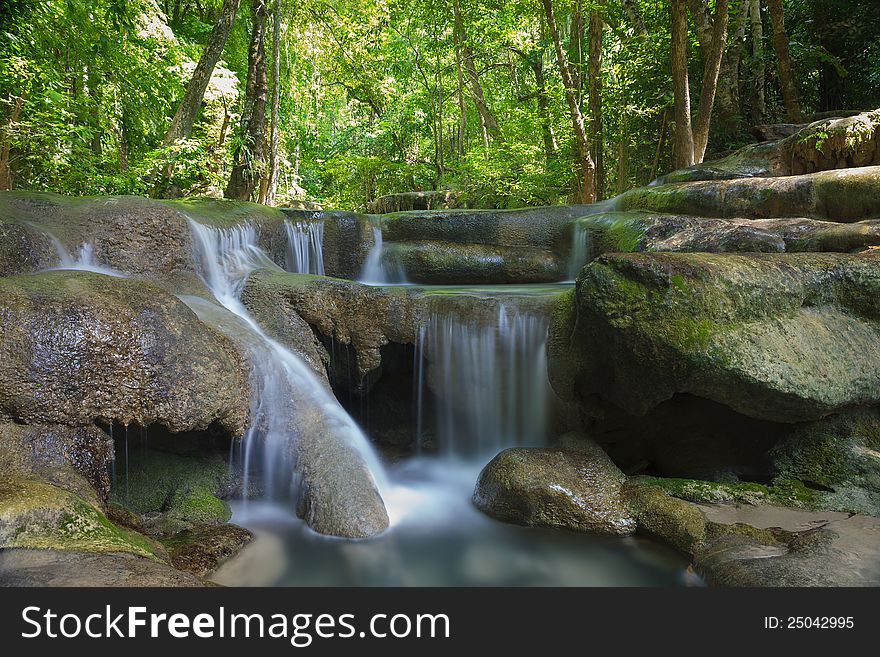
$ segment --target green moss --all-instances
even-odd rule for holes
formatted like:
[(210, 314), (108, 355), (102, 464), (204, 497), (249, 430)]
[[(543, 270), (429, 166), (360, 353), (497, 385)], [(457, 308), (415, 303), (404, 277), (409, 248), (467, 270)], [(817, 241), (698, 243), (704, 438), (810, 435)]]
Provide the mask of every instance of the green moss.
[(778, 477), (775, 478), (771, 487), (771, 501), (778, 504), (802, 508), (813, 509), (819, 507), (817, 493), (809, 488), (801, 480)]
[(173, 517), (192, 522), (198, 522), (210, 524), (226, 523), (231, 518), (231, 511), (227, 503), (205, 490), (196, 490), (176, 496), (168, 515)]
[(664, 491), (654, 486), (641, 483), (636, 478), (624, 485), (623, 494), (638, 524), (639, 530), (664, 540), (685, 553), (693, 554), (705, 540), (707, 521), (705, 515), (696, 507), (685, 501), (669, 495)]
[(2, 479), (0, 483), (0, 525), (4, 526), (0, 534), (0, 546), (100, 552), (128, 552), (161, 562), (155, 544), (143, 535), (115, 525), (98, 509), (74, 494), (42, 481), (22, 479)]
[(216, 496), (229, 485), (229, 472), (227, 464), (219, 455), (196, 457), (191, 457), (152, 450), (145, 452), (134, 451), (130, 455), (127, 485), (120, 480), (111, 491), (111, 501), (139, 514), (162, 512), (180, 521), (225, 522), (229, 516), (228, 506)]
[(675, 497), (697, 503), (735, 503), (758, 504), (767, 500), (770, 495), (770, 490), (763, 485), (747, 482), (733, 483), (715, 482), (677, 478), (665, 478), (641, 476), (631, 479), (635, 484), (655, 487)]

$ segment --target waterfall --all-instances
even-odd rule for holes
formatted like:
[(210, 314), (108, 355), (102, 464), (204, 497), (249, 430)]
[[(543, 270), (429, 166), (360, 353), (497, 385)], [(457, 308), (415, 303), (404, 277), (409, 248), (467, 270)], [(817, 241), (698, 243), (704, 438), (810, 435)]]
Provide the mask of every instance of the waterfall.
[(589, 261), (590, 253), (590, 233), (588, 229), (579, 222), (572, 223), (572, 244), (568, 262), (567, 275), (568, 280), (575, 280), (583, 267)]
[[(436, 429), (437, 449), (443, 454), (457, 456), (490, 456), (507, 447), (522, 445), (540, 445), (546, 441), (548, 429), (549, 382), (547, 378), (546, 345), (548, 322), (546, 317), (521, 311), (514, 306), (499, 302), (496, 316), (488, 321), (467, 320), (455, 313), (433, 313), (419, 332), (416, 349), (416, 376), (417, 432), (422, 433), (432, 420)], [(437, 397), (432, 413), (426, 402), (426, 388), (431, 390)]]
[(44, 232), (52, 243), (58, 256), (59, 265), (51, 269), (90, 271), (91, 272), (120, 277), (125, 276), (121, 272), (99, 264), (95, 259), (94, 252), (94, 246), (89, 242), (83, 242), (80, 247), (76, 259), (70, 254), (58, 238), (45, 231)]
[(359, 282), (371, 285), (398, 285), (407, 283), (405, 270), (400, 262), (386, 263), (381, 226), (378, 220), (374, 220), (371, 227), (373, 240), (373, 244), (364, 263)]
[(295, 492), (293, 445), (299, 430), (308, 430), (316, 421), (332, 435), (354, 449), (369, 470), (380, 494), (384, 485), (384, 471), (366, 438), (352, 419), (301, 358), (265, 334), (240, 301), (240, 295), (249, 274), (257, 268), (278, 268), (257, 245), (257, 231), (250, 225), (219, 229), (189, 221), (195, 247), (198, 272), (216, 299), (228, 312), (205, 300), (193, 297), (181, 297), (203, 320), (248, 348), (252, 360), (250, 409), (252, 422), (240, 446), (246, 493), (249, 489), (251, 472), (258, 471), (264, 491), (268, 497), (283, 498)]
[(287, 266), (289, 271), (298, 273), (325, 274), (323, 255), (324, 222), (320, 220), (314, 221), (295, 221), (285, 220), (284, 224), (288, 240)]

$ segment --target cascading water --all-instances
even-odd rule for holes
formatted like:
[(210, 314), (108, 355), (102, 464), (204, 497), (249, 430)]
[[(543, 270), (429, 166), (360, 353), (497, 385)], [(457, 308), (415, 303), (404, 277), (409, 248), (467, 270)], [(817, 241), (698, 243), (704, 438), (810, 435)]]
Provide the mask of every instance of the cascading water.
[(288, 240), (287, 266), (289, 271), (298, 273), (325, 274), (323, 255), (324, 222), (320, 220), (310, 221), (297, 221), (285, 220), (284, 224)]
[(387, 262), (384, 246), (381, 225), (378, 220), (374, 220), (371, 227), (373, 242), (363, 266), (359, 282), (370, 285), (398, 285), (407, 283), (405, 270), (400, 262)]
[(241, 444), (243, 473), (246, 479), (245, 492), (249, 490), (251, 472), (258, 471), (264, 494), (275, 499), (288, 497), (294, 484), (293, 445), (304, 418), (318, 414), (322, 426), (357, 452), (372, 475), (380, 494), (385, 482), (383, 470), (365, 436), (331, 393), (327, 391), (302, 359), (265, 334), (240, 302), (240, 295), (248, 275), (257, 268), (278, 268), (257, 245), (257, 232), (251, 225), (220, 229), (206, 226), (190, 221), (199, 273), (216, 299), (228, 312), (205, 300), (192, 297), (181, 297), (206, 322), (248, 348), (252, 362), (251, 426)]
[(572, 223), (572, 245), (568, 263), (567, 278), (572, 281), (575, 280), (583, 267), (588, 262), (590, 254), (590, 233), (585, 226), (578, 222)]
[[(546, 344), (548, 322), (545, 316), (520, 311), (515, 304), (498, 303), (495, 318), (488, 320), (468, 320), (455, 313), (432, 313), (419, 333), (416, 354), (418, 432), (422, 434), (432, 420), (436, 428), (437, 449), (441, 454), (487, 459), (505, 447), (543, 444), (547, 437), (550, 390), (547, 377)], [(431, 413), (425, 401), (426, 387), (432, 390), (437, 399)], [(429, 362), (426, 368), (420, 363), (423, 359)]]
[(96, 262), (94, 254), (94, 246), (89, 242), (83, 242), (80, 247), (76, 259), (71, 255), (58, 238), (46, 232), (58, 255), (59, 263), (54, 269), (75, 270), (86, 271), (119, 277), (125, 276), (123, 274), (109, 267), (104, 266)]

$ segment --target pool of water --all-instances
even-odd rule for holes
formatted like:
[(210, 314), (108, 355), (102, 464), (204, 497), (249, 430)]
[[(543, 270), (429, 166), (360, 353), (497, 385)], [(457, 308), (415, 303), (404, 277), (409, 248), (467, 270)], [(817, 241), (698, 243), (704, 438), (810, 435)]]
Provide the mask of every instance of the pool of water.
[(322, 536), (311, 530), (287, 508), (276, 503), (252, 501), (233, 503), (233, 522), (253, 530), (256, 540), (237, 557), (223, 565), (213, 576), (214, 581), (229, 586), (697, 586), (702, 585), (681, 555), (666, 547), (639, 537), (615, 538), (513, 526), (494, 521), (474, 508), (469, 499), (482, 464), (435, 458), (417, 458), (391, 468), (388, 489), (383, 491), (392, 525), (386, 533), (374, 539), (354, 541)]

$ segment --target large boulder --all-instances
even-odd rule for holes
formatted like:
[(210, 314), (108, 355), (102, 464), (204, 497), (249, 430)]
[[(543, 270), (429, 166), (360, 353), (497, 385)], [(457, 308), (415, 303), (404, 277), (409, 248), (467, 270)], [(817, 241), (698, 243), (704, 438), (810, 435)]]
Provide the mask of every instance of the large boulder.
[(860, 255), (829, 254), (741, 255), (683, 254), (631, 254), (602, 256), (581, 272), (571, 311), (560, 308), (550, 329), (550, 380), (559, 395), (567, 399), (595, 396), (634, 415), (641, 415), (677, 394), (686, 393), (716, 401), (750, 417), (783, 423), (819, 419), (844, 409), (880, 404), (880, 324), (880, 254), (870, 252)]
[(840, 223), (803, 218), (739, 219), (722, 219), (636, 211), (624, 212), (610, 212), (584, 217), (576, 222), (578, 230), (586, 232), (588, 239), (588, 260), (608, 252), (708, 252), (713, 253), (734, 252), (760, 252), (771, 253), (794, 252), (852, 252), (880, 245), (880, 220), (868, 220), (852, 223)]
[(282, 262), (287, 248), (283, 224), (284, 216), (280, 211), (256, 204), (225, 200), (204, 199), (167, 201), (128, 196), (112, 196), (77, 198), (39, 192), (0, 192), (0, 235), (5, 234), (13, 239), (3, 241), (0, 247), (0, 274), (22, 273), (59, 264), (59, 247), (76, 260), (82, 244), (90, 244), (95, 262), (121, 272), (163, 279), (194, 270), (189, 219), (214, 226), (229, 226), (247, 223), (259, 229), (261, 244), (278, 262)]
[(243, 360), (231, 342), (201, 322), (181, 301), (154, 286), (143, 282), (84, 272), (55, 271), (0, 279), (0, 417), (22, 423), (85, 426), (96, 422), (147, 425), (158, 423), (175, 432), (205, 429), (215, 422), (235, 436), (242, 435), (247, 425), (249, 385)]
[(631, 190), (620, 197), (618, 208), (623, 211), (639, 210), (663, 213), (720, 218), (755, 218), (804, 217), (844, 223), (880, 218), (880, 165), (783, 177), (716, 180), (656, 185)]
[(384, 257), (402, 266), (408, 281), (427, 284), (477, 284), (540, 283), (558, 281), (564, 278), (567, 263), (551, 251), (537, 248), (427, 241), (408, 241), (388, 244)]
[(475, 505), (489, 515), (499, 520), (525, 525), (617, 535), (624, 535), (634, 532), (635, 524), (628, 508), (621, 498), (621, 487), (626, 478), (597, 445), (583, 439), (577, 448), (515, 448), (505, 450), (495, 457), (481, 472), (473, 498)]

